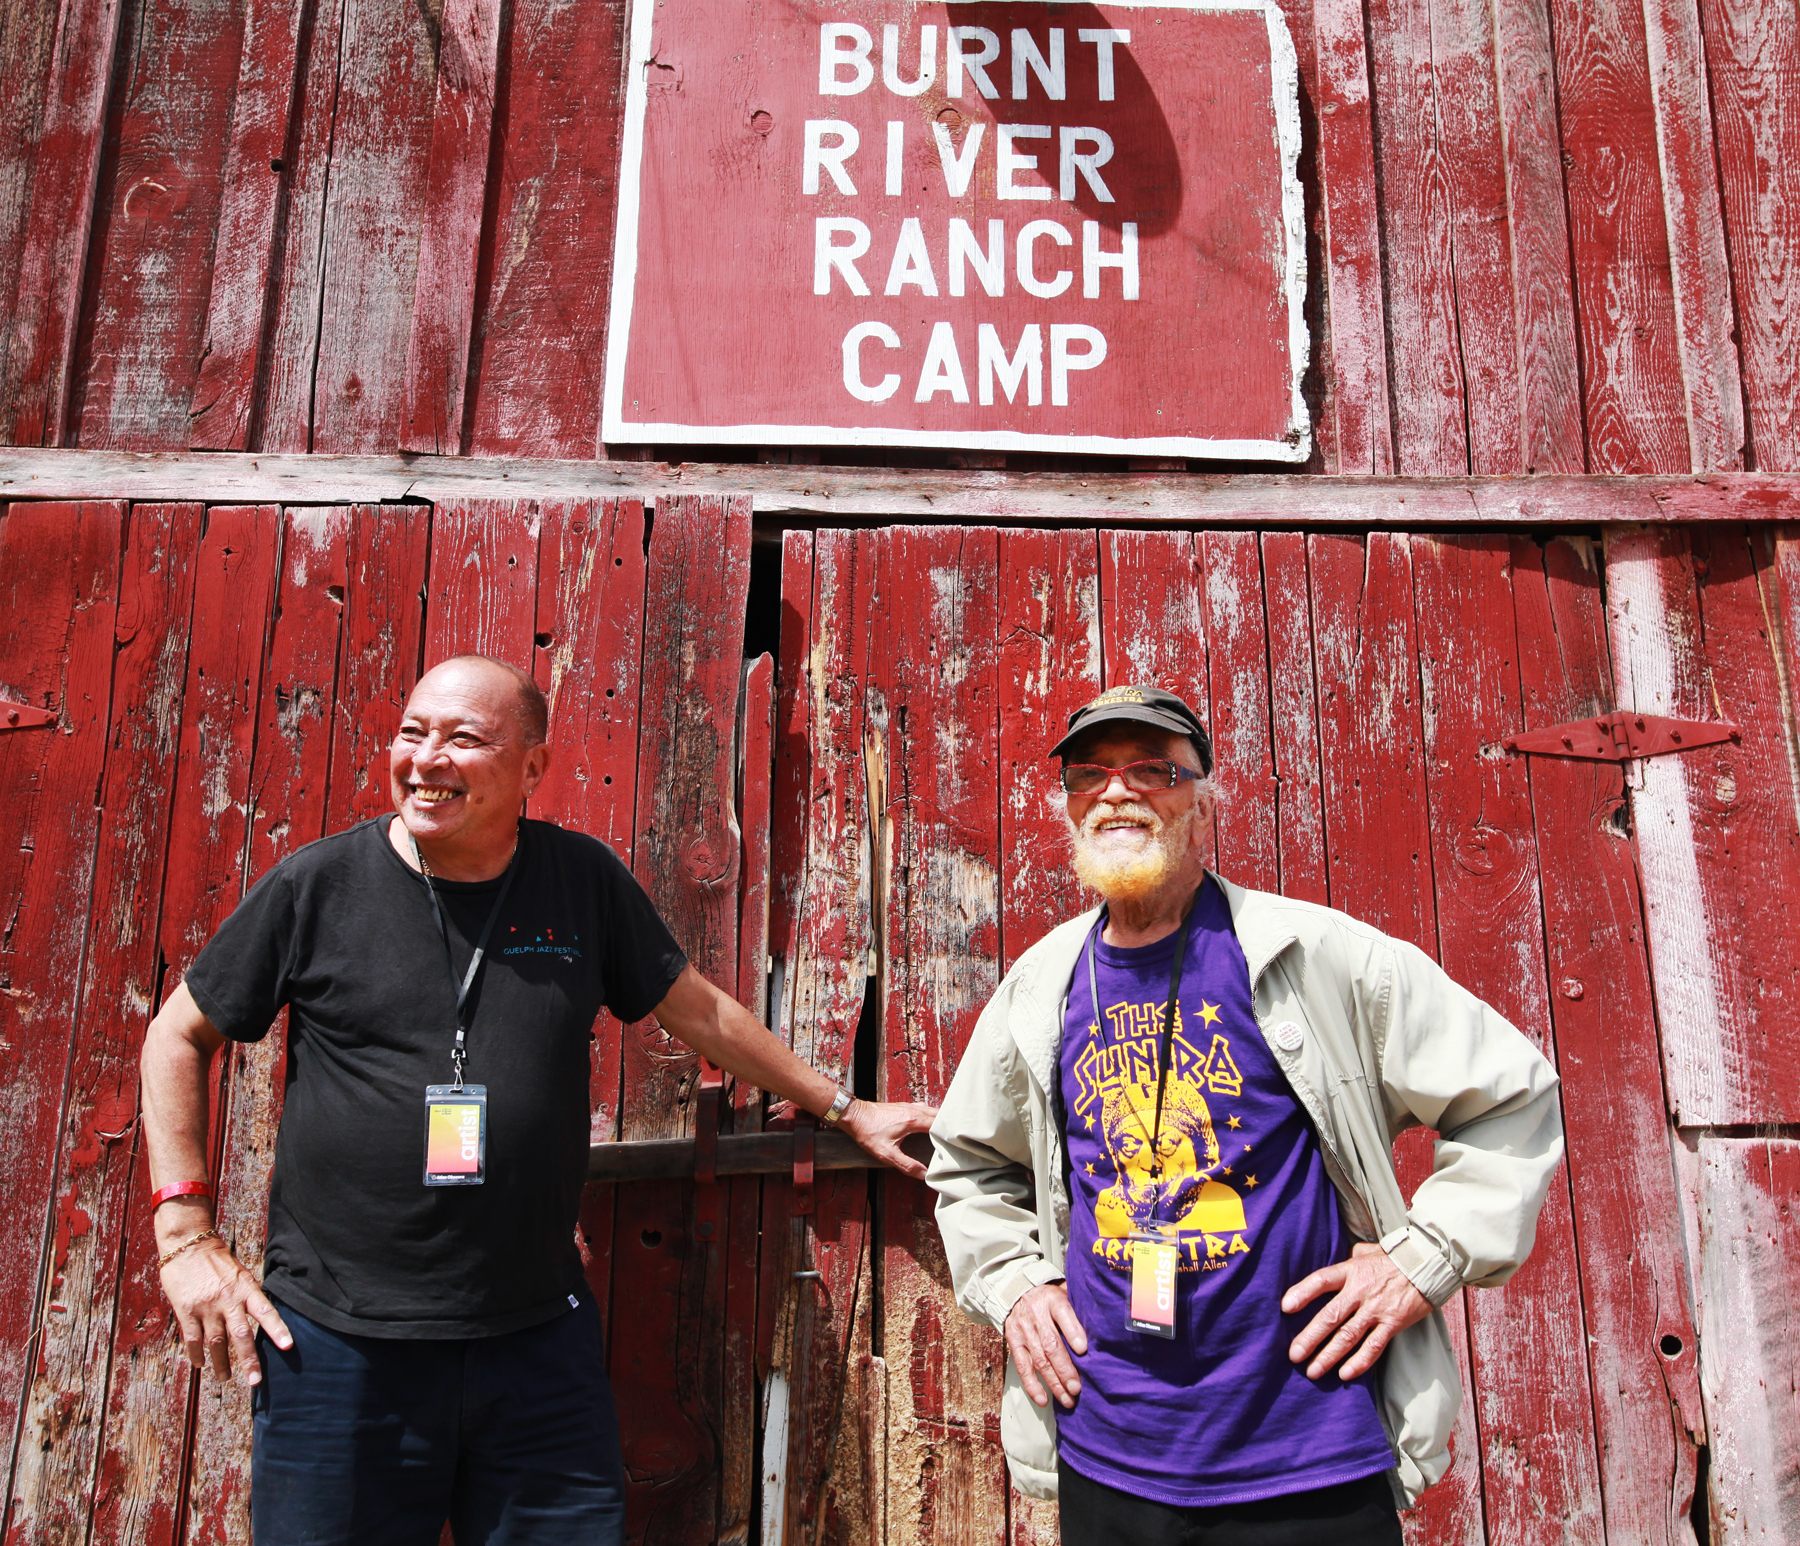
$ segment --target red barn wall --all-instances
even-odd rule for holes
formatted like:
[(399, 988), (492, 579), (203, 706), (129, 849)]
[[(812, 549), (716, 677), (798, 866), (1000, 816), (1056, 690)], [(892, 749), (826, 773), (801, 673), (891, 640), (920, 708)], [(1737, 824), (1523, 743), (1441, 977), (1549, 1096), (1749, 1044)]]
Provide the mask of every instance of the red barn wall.
[[(1739, 1), (1287, 0), (1301, 68), (1315, 451), (1304, 472), (996, 454), (837, 455), (718, 453), (700, 482), (757, 498), (680, 499), (656, 449), (597, 443), (627, 8), (616, 0), (11, 0), (0, 25), (0, 697), (55, 709), (54, 728), (0, 733), (0, 1161), (11, 1184), (0, 1342), (8, 1540), (241, 1539), (244, 1414), (177, 1366), (146, 1249), (133, 1056), (144, 1017), (249, 879), (306, 837), (380, 807), (379, 747), (419, 660), (474, 643), (538, 669), (572, 756), (550, 806), (621, 844), (716, 976), (761, 1002), (760, 940), (779, 964), (781, 1027), (813, 1058), (849, 1071), (860, 1035), (892, 1092), (941, 1089), (983, 989), (1054, 914), (1032, 860), (1053, 837), (1030, 790), (1039, 729), (1089, 683), (1162, 675), (1209, 706), (1231, 784), (1216, 843), (1235, 873), (1330, 900), (1426, 945), (1553, 1049), (1564, 1077), (1571, 1158), (1528, 1273), (1457, 1314), (1473, 1384), (1452, 1478), (1408, 1527), (1415, 1541), (1800, 1539), (1791, 1209), (1800, 1136), (1800, 979), (1786, 918), (1800, 875), (1799, 538), (1800, 21)], [(999, 1346), (958, 1321), (919, 1196), (861, 1175), (820, 1180), (813, 1217), (796, 1221), (785, 1182), (592, 1188), (584, 1224), (611, 1319), (616, 1378), (636, 1403), (634, 1530), (644, 1540), (738, 1538), (773, 1514), (796, 1540), (1052, 1539), (1054, 1518), (1006, 1491), (993, 1430)], [(1615, 709), (1736, 725), (1739, 740), (1619, 766), (1505, 756), (1504, 735)], [(611, 1028), (595, 1063), (598, 1137), (687, 1133), (700, 1094), (645, 1028)], [(279, 1080), (266, 1052), (234, 1063), (220, 1137), (226, 1216), (253, 1255)], [(489, 478), (497, 458), (587, 462), (507, 474), (570, 487), (456, 499), (428, 451)], [(981, 771), (970, 787), (904, 784), (948, 737)], [(746, 687), (745, 637), (776, 659)], [(900, 526), (932, 501), (959, 524)], [(737, 1127), (761, 1121), (757, 1102), (730, 1092)]]

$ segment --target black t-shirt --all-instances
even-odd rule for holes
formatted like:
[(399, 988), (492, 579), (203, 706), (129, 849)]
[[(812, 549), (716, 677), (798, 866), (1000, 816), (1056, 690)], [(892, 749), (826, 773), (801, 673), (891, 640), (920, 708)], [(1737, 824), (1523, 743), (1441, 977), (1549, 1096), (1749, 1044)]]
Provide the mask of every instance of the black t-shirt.
[[(471, 997), (466, 1080), (488, 1088), (487, 1174), (482, 1186), (425, 1187), (426, 1086), (451, 1082), (455, 995), (425, 881), (389, 845), (386, 816), (304, 847), (259, 879), (185, 977), (200, 1010), (230, 1039), (259, 1040), (285, 1004), (290, 1009), (285, 1103), (276, 1145), (264, 1279), (270, 1293), (326, 1326), (352, 1334), (411, 1338), (495, 1335), (546, 1320), (565, 1306), (581, 1275), (574, 1237), (589, 1138), (589, 1040), (600, 1006), (629, 1022), (661, 1002), (687, 961), (637, 882), (604, 842), (539, 821), (523, 821), (514, 877)], [(437, 881), (460, 978), (501, 886)]]

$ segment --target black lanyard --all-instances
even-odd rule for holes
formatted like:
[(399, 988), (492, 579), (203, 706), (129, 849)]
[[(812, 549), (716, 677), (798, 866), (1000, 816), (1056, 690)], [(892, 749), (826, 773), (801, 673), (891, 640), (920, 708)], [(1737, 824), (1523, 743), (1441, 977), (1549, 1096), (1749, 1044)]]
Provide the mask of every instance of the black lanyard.
[[(1174, 1023), (1181, 977), (1189, 934), (1189, 925), (1199, 892), (1197, 888), (1182, 916), (1172, 963), (1158, 1052), (1158, 1075), (1152, 1132), (1150, 1136), (1151, 1156), (1151, 1179), (1159, 1179), (1162, 1167), (1159, 1149), (1160, 1125), (1169, 1066), (1171, 1061)], [(1105, 923), (1107, 915), (1104, 907), (1088, 938), (1087, 963), (1094, 1017), (1097, 1024), (1101, 1013), (1098, 995), (1095, 962), (1095, 941)]]
[(456, 972), (448, 927), (433, 878), (426, 869), (415, 838), (408, 833), (415, 859), (419, 863), (421, 877), (426, 884), (434, 915), (443, 941), (455, 1003), (456, 1026), (452, 1053), (453, 1071), (453, 1090), (462, 1091), (468, 1026), (466, 1008), (470, 994), (481, 970), (492, 933), (510, 890), (516, 869), (519, 845), (516, 841), (514, 851), (502, 876), (500, 887), (464, 973), (459, 978)]

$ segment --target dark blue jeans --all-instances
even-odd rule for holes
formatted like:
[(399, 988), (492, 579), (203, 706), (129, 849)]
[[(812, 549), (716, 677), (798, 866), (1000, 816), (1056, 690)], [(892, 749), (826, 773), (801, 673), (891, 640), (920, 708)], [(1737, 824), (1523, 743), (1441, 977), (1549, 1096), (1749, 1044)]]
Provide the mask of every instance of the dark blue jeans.
[(459, 1546), (611, 1546), (623, 1540), (623, 1487), (618, 1433), (596, 1306), (584, 1293), (578, 1306), (541, 1325), (493, 1338), (411, 1341), (338, 1334), (281, 1305), (295, 1347), (285, 1354), (259, 1335), (263, 1374), (253, 1405), (252, 1521), (257, 1546), (435, 1546), (447, 1520)]

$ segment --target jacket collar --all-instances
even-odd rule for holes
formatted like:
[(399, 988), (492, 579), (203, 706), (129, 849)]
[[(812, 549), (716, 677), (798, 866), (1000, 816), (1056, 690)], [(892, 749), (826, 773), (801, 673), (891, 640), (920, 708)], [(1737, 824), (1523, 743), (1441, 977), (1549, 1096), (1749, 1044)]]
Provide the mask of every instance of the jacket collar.
[(1279, 897), (1267, 892), (1249, 890), (1209, 871), (1209, 875), (1219, 886), (1226, 897), (1234, 928), (1245, 957), (1252, 991), (1264, 972), (1280, 953), (1297, 940), (1297, 932), (1278, 915)]
[[(1099, 911), (1097, 906), (1058, 926), (1031, 949), (1030, 971), (1021, 975), (1014, 990), (1018, 1000), (1011, 1024), (1012, 1035), (1034, 1076), (1047, 1091), (1055, 1078), (1065, 1001), (1071, 979)], [(1277, 913), (1278, 896), (1243, 888), (1209, 870), (1206, 874), (1219, 886), (1226, 898), (1235, 931), (1245, 956), (1252, 989), (1272, 961), (1298, 937)]]

